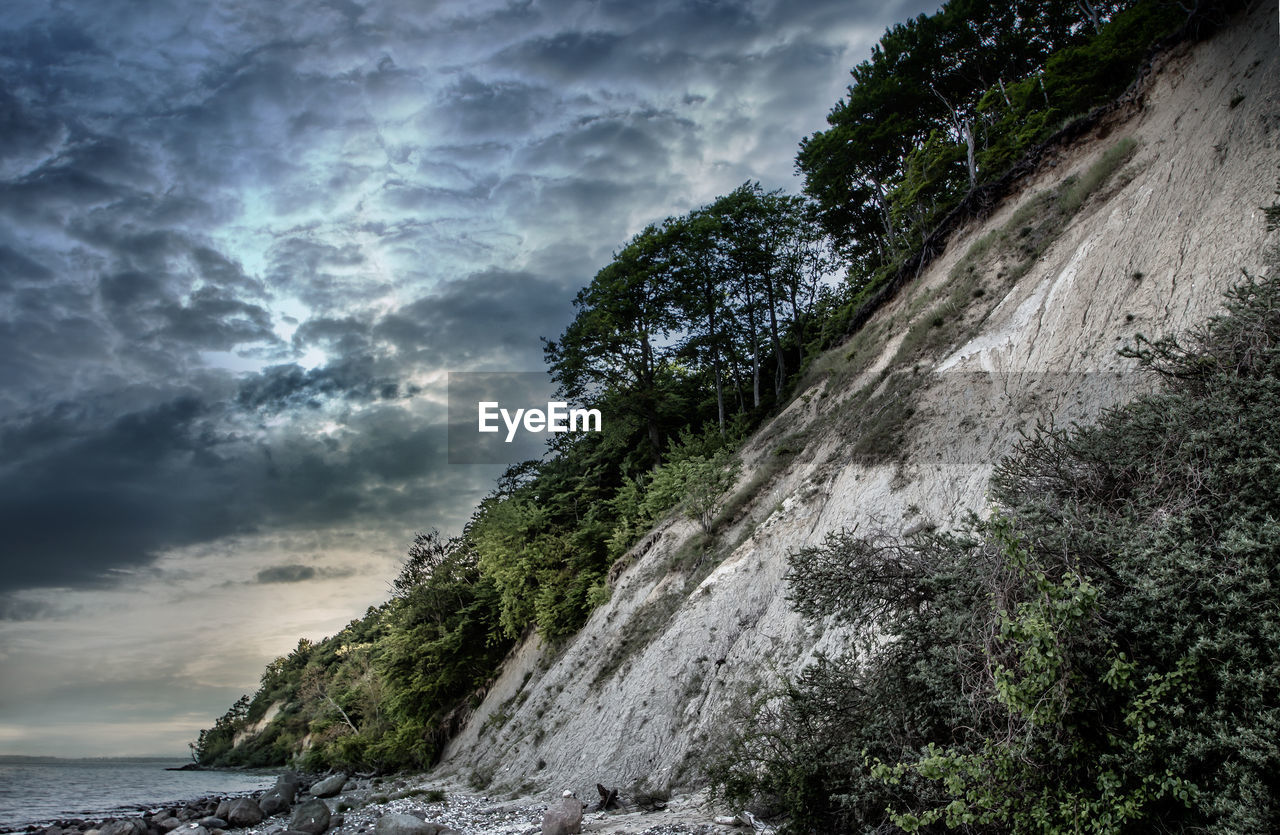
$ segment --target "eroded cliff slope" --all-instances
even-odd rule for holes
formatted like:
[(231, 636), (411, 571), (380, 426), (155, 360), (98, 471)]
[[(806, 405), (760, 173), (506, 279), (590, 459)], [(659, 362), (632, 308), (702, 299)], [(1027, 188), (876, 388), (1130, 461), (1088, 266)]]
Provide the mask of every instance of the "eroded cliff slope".
[(844, 527), (898, 533), (922, 526), (949, 526), (967, 511), (982, 511), (991, 468), (1035, 422), (1084, 420), (1149, 384), (1117, 350), (1135, 337), (1185, 330), (1210, 316), (1241, 269), (1261, 272), (1266, 232), (1260, 207), (1271, 202), (1280, 165), (1280, 69), (1275, 6), (1262, 1), (1210, 39), (1167, 54), (1127, 108), (1103, 121), (1090, 136), (1058, 151), (988, 217), (956, 235), (945, 252), (851, 341), (818, 360), (792, 403), (744, 446), (742, 472), (714, 537), (673, 515), (648, 535), (614, 568), (612, 597), (567, 645), (548, 649), (534, 637), (519, 646), (461, 734), (451, 742), (439, 769), (496, 789), (571, 788), (588, 797), (595, 783), (662, 788), (696, 783), (704, 756), (733, 720), (735, 705), (802, 667), (817, 652), (839, 651), (840, 634), (806, 627), (786, 600), (787, 554)]

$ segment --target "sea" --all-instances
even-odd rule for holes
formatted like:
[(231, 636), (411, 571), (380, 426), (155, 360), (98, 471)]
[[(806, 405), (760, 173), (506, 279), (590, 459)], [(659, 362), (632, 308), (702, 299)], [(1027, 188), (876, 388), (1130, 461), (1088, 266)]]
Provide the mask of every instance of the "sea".
[(191, 762), (183, 759), (147, 758), (76, 759), (0, 756), (0, 832), (17, 831), (30, 824), (70, 818), (95, 819), (137, 811), (139, 807), (153, 808), (212, 795), (238, 795), (269, 787), (274, 781), (274, 773), (238, 771), (167, 771)]

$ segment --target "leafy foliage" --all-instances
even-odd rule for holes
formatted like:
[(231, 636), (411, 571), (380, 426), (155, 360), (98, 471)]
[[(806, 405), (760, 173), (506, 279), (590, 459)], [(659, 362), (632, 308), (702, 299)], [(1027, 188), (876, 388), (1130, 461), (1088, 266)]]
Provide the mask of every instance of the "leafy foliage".
[(852, 69), (849, 90), (828, 115), (829, 128), (804, 138), (796, 161), (821, 222), (848, 265), (849, 280), (827, 321), (826, 345), (856, 329), (941, 243), (960, 217), (982, 212), (1003, 193), (1021, 162), (1056, 135), (1066, 135), (1133, 84), (1159, 43), (1202, 30), (1235, 4), (1232, 0), (1187, 5), (1161, 0), (1115, 0), (1108, 2), (1049, 0), (949, 0), (935, 15), (922, 15), (888, 29), (867, 60)]
[(719, 789), (734, 798), (763, 797), (789, 813), (795, 831), (937, 831), (944, 827), (1003, 832), (1270, 832), (1280, 825), (1280, 612), (1275, 605), (1275, 581), (1280, 565), (1280, 278), (1246, 279), (1228, 294), (1225, 313), (1186, 340), (1139, 340), (1128, 352), (1166, 382), (1162, 390), (1104, 414), (1094, 426), (1039, 430), (998, 467), (991, 489), (1000, 510), (986, 520), (971, 519), (959, 534), (923, 536), (903, 542), (844, 534), (792, 556), (789, 584), (797, 610), (814, 620), (834, 617), (860, 637), (850, 655), (814, 665), (772, 700), (727, 752), (718, 772)]

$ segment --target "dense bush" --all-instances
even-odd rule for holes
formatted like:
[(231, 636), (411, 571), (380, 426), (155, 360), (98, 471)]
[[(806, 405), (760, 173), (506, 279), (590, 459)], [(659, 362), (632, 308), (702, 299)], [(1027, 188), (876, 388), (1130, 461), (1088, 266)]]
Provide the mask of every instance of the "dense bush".
[(898, 542), (841, 534), (791, 557), (790, 587), (797, 610), (816, 621), (831, 617), (853, 630), (855, 649), (843, 658), (822, 661), (769, 701), (724, 754), (716, 776), (721, 791), (737, 799), (763, 798), (790, 814), (792, 830), (805, 832), (928, 831), (947, 827), (1006, 832), (1270, 832), (1280, 828), (1280, 311), (1280, 277), (1245, 280), (1227, 295), (1227, 312), (1184, 342), (1139, 340), (1128, 352), (1165, 382), (1159, 391), (1107, 412), (1092, 427), (1038, 430), (998, 467), (991, 489), (999, 510), (987, 520), (971, 519), (958, 535), (930, 535)]

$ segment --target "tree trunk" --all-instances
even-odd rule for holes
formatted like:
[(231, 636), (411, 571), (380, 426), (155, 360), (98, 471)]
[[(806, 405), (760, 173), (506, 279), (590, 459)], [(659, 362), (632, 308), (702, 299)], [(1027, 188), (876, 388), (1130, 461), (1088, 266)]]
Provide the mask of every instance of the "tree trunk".
[(717, 332), (715, 315), (716, 309), (714, 285), (706, 284), (706, 291), (708, 335), (711, 342), (718, 412), (718, 425), (721, 436), (725, 436), (725, 414), (719, 340)]
[(977, 175), (977, 171), (975, 147), (975, 139), (973, 131), (973, 123), (971, 119), (963, 121), (962, 130), (963, 136), (965, 140), (967, 149), (967, 154), (966, 158), (968, 171), (969, 187), (971, 191), (976, 187)]
[(731, 364), (734, 379), (735, 391), (737, 395), (739, 413), (745, 412), (745, 402), (743, 392), (743, 388), (740, 365), (735, 355)]
[(1077, 0), (1077, 6), (1084, 14), (1089, 21), (1095, 33), (1099, 32), (1101, 27), (1100, 18), (1096, 7), (1088, 0)]
[(655, 393), (653, 352), (647, 333), (641, 335), (642, 374), (641, 387), (641, 396), (643, 404), (643, 412), (647, 425), (647, 433), (652, 448), (655, 464), (662, 464), (661, 440), (654, 403)]
[(760, 355), (758, 333), (753, 295), (750, 289), (750, 277), (744, 274), (743, 279), (746, 292), (749, 335), (752, 355), (752, 374), (753, 408), (758, 408), (761, 402), (760, 393)]
[(775, 399), (780, 399), (785, 379), (785, 359), (782, 348), (778, 327), (776, 311), (776, 303), (773, 278), (769, 277), (766, 281), (767, 300), (768, 304), (771, 342), (776, 355), (776, 365), (774, 386), (775, 390)]

